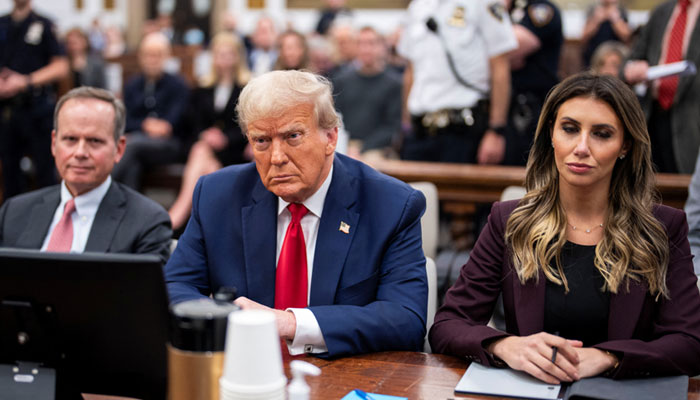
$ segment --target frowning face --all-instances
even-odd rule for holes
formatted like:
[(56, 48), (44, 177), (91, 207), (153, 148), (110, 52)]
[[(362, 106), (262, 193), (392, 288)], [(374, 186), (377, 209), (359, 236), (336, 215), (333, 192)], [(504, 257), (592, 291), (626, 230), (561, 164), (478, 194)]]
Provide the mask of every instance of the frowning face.
[(252, 144), (255, 163), (262, 181), (267, 189), (288, 202), (302, 202), (315, 193), (320, 187), (330, 171), (337, 140), (337, 128), (322, 130), (316, 124), (313, 104), (301, 104), (290, 108), (279, 116), (259, 119), (247, 124), (248, 139)]
[(573, 187), (587, 187), (593, 190), (608, 190), (612, 176), (614, 166), (620, 156), (627, 153), (628, 147), (625, 142), (623, 125), (610, 105), (603, 101), (590, 97), (576, 97), (568, 100), (561, 105), (557, 113), (552, 133), (552, 144), (554, 148), (555, 161), (560, 177), (560, 186), (563, 190)]
[(102, 100), (77, 98), (66, 101), (61, 108), (58, 115), (57, 128), (52, 133), (52, 153), (55, 159), (55, 164), (58, 171), (72, 195), (77, 196), (93, 189), (103, 183), (111, 172), (115, 164), (121, 159), (127, 142), (123, 136), (116, 142), (114, 138), (114, 109), (112, 105)]

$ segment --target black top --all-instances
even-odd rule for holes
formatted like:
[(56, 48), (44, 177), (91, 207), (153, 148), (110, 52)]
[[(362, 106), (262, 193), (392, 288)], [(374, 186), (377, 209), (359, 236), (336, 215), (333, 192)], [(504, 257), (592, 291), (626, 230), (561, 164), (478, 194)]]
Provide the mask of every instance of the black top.
[(561, 257), (562, 265), (570, 290), (566, 293), (563, 285), (557, 285), (549, 281), (546, 283), (544, 325), (544, 330), (569, 339), (582, 340), (585, 346), (590, 346), (607, 340), (608, 321), (610, 298), (609, 292), (603, 291), (604, 279), (594, 265), (595, 251), (596, 246), (587, 246), (566, 242), (562, 250)]
[(148, 116), (166, 120), (170, 123), (176, 135), (183, 133), (178, 128), (182, 116), (188, 104), (189, 89), (183, 78), (165, 72), (155, 84), (149, 84), (144, 75), (138, 75), (130, 80), (125, 86), (123, 97), (127, 112), (126, 119), (126, 132), (140, 131), (143, 122)]

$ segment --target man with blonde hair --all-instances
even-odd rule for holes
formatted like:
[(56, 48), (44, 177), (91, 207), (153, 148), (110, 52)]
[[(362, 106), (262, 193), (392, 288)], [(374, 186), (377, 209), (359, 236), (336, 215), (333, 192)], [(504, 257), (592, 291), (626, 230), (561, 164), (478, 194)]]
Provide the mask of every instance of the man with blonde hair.
[(172, 303), (208, 296), (223, 287), (236, 287), (240, 297), (235, 302), (244, 309), (275, 309), (280, 336), (288, 341), (291, 354), (314, 353), (331, 357), (348, 354), (388, 350), (421, 350), (425, 333), (427, 286), (424, 257), (421, 247), (420, 218), (425, 208), (425, 200), (420, 192), (359, 162), (335, 153), (339, 119), (334, 109), (330, 83), (320, 76), (301, 71), (274, 71), (251, 80), (241, 93), (237, 110), (239, 121), (253, 148), (254, 163), (228, 167), (200, 179), (194, 193), (191, 219), (165, 272)]

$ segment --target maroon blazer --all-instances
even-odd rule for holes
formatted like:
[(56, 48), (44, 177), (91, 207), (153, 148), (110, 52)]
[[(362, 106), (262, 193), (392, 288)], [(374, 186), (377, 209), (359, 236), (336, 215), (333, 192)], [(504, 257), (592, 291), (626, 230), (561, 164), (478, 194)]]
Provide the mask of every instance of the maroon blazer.
[[(617, 294), (611, 294), (608, 327), (608, 340), (593, 347), (613, 352), (620, 357), (620, 364), (611, 377), (618, 378), (682, 374), (692, 376), (700, 374), (700, 293), (697, 286), (687, 237), (688, 229), (684, 211), (659, 205), (653, 211), (655, 216), (665, 227), (669, 238), (670, 258), (666, 280), (671, 300), (661, 299), (657, 301), (649, 294), (647, 284), (630, 281), (629, 292), (622, 286)], [(525, 285), (521, 284), (513, 267), (510, 252), (504, 244), (505, 227), (508, 218), (517, 205), (516, 200), (494, 204), (486, 226), (480, 235), (467, 263), (462, 267), (459, 279), (447, 293), (442, 307), (438, 310), (429, 337), (432, 351), (460, 356), (488, 365), (495, 365), (492, 356), (486, 352), (484, 344), (493, 339), (510, 335), (524, 336), (542, 332), (544, 323), (544, 308), (546, 279), (541, 271), (537, 285), (531, 278)], [(507, 333), (487, 326), (498, 297), (502, 292)]]

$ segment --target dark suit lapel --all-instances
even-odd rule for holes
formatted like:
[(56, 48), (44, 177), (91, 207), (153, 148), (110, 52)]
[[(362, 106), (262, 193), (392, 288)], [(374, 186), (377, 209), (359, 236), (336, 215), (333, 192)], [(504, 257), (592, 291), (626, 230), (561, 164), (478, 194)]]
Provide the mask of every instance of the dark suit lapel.
[(276, 243), (277, 221), (277, 209), (278, 205), (277, 196), (267, 190), (259, 180), (253, 190), (253, 204), (242, 208), (241, 213), (244, 252), (245, 256), (245, 268), (247, 280), (247, 297), (255, 299), (260, 303), (270, 307), (274, 307), (274, 300), (276, 273)]
[(55, 212), (60, 202), (60, 186), (56, 186), (56, 189), (47, 194), (37, 203), (32, 208), (26, 228), (16, 242), (15, 246), (21, 248), (31, 248), (40, 249), (47, 234), (51, 224)]
[(310, 305), (320, 305), (333, 304), (336, 291), (349, 249), (356, 231), (360, 214), (352, 209), (357, 197), (357, 181), (349, 175), (341, 160), (337, 156), (334, 161), (334, 167), (332, 179), (325, 201), (320, 222), (315, 251), (311, 286)]
[(96, 213), (84, 251), (99, 252), (109, 252), (113, 239), (126, 211), (126, 197), (122, 189), (113, 181), (101, 202)]
[(610, 301), (610, 312), (608, 320), (608, 340), (614, 340), (627, 339), (631, 338), (639, 318), (647, 291), (647, 285), (635, 281), (631, 281), (628, 293), (623, 283), (619, 289), (618, 294), (611, 294)]
[[(700, 23), (696, 23), (688, 45), (685, 59), (694, 62), (696, 66), (700, 67)], [(689, 75), (683, 76), (679, 79), (679, 83), (676, 95), (676, 99), (681, 99), (686, 92), (691, 89), (696, 76), (694, 75)]]
[(541, 332), (544, 328), (544, 310), (545, 296), (546, 278), (542, 272), (539, 273), (539, 279), (537, 285), (533, 279), (529, 280), (525, 285), (522, 285), (513, 270), (513, 277), (514, 297), (516, 312), (515, 312), (518, 328), (518, 335), (523, 336)]

